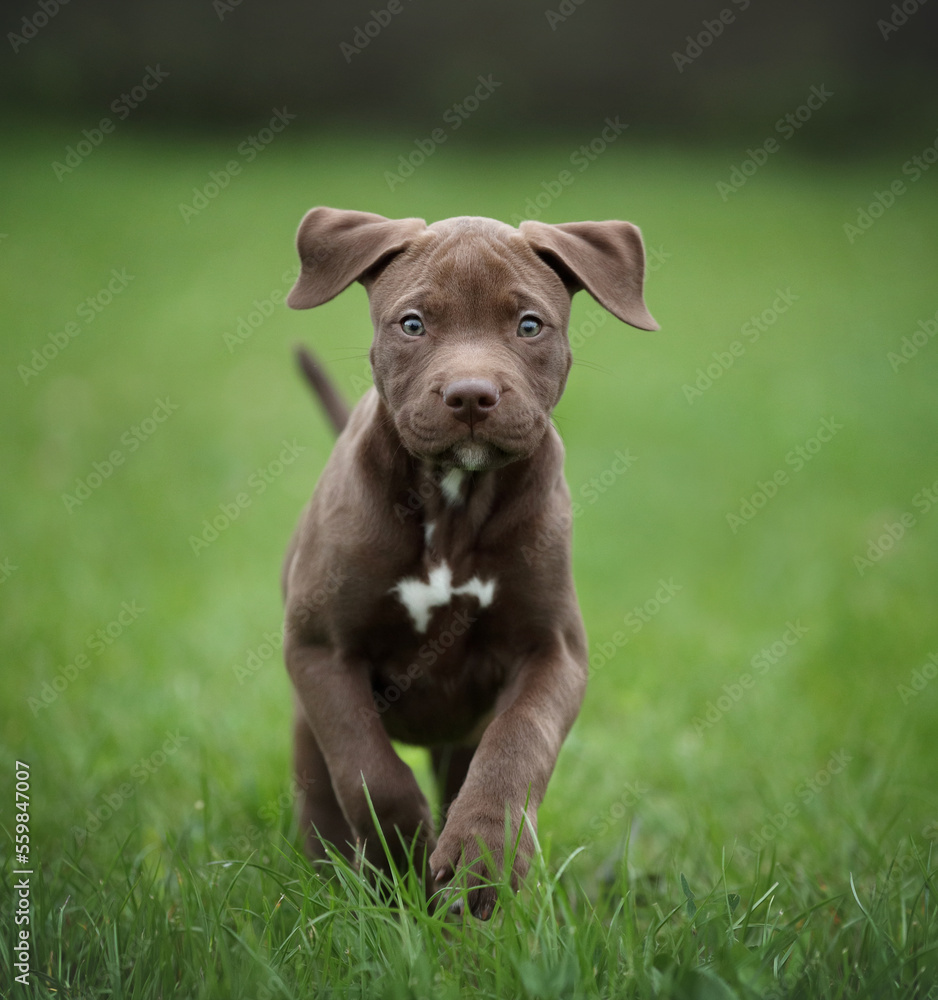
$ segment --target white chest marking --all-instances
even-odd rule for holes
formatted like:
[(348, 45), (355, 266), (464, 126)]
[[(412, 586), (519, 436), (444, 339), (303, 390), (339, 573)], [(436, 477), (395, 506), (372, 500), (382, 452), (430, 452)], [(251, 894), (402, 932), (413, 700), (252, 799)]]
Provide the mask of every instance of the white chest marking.
[(482, 581), (477, 575), (458, 587), (453, 587), (451, 569), (444, 560), (440, 565), (431, 570), (427, 583), (417, 577), (404, 578), (391, 588), (391, 593), (395, 593), (411, 617), (415, 630), (421, 633), (426, 633), (434, 608), (448, 605), (454, 596), (464, 595), (476, 597), (481, 608), (487, 608), (494, 601), (495, 579)]
[(452, 468), (446, 474), (440, 482), (440, 487), (447, 502), (452, 506), (462, 503), (462, 487), (465, 475), (464, 470), (459, 468)]

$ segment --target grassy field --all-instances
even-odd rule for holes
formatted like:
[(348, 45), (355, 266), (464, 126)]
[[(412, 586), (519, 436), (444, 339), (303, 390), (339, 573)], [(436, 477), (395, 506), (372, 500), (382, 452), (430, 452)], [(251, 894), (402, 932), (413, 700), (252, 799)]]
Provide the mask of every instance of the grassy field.
[[(17, 761), (29, 765), (29, 986), (13, 982), (19, 863), (3, 846), (3, 996), (161, 998), (453, 997), (938, 998), (938, 915), (934, 901), (938, 757), (938, 409), (938, 169), (913, 181), (901, 168), (920, 148), (885, 150), (875, 162), (809, 162), (793, 140), (735, 191), (726, 188), (743, 151), (645, 148), (623, 136), (564, 185), (553, 182), (592, 133), (511, 150), (470, 148), (457, 134), (400, 184), (386, 177), (411, 150), (382, 139), (306, 138), (288, 131), (248, 160), (240, 135), (203, 144), (152, 134), (115, 134), (57, 179), (73, 130), (7, 130), (3, 219), (0, 568), (4, 664), (0, 817), (12, 837)], [(289, 685), (279, 657), (279, 559), (332, 443), (328, 427), (294, 372), (289, 350), (300, 339), (314, 346), (350, 399), (367, 385), (368, 302), (358, 286), (313, 313), (293, 313), (281, 304), (296, 269), (292, 237), (301, 214), (314, 203), (435, 219), (460, 214), (569, 220), (624, 217), (641, 225), (651, 256), (646, 298), (662, 332), (635, 332), (578, 295), (571, 324), (577, 362), (557, 415), (576, 501), (575, 568), (594, 666), (583, 712), (566, 745), (540, 815), (541, 857), (529, 884), (486, 924), (427, 916), (405, 877), (391, 905), (344, 868), (320, 882), (298, 855), (289, 778)], [(905, 190), (886, 208), (876, 195), (904, 177)], [(422, 755), (403, 751), (425, 781)]]

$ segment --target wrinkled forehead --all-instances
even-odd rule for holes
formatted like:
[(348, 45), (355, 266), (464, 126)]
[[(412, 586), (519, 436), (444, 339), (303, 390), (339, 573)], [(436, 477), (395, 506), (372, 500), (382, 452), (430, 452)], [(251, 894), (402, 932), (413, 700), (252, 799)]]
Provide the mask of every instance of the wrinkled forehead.
[(404, 252), (394, 258), (372, 288), (372, 302), (388, 308), (419, 306), (426, 314), (444, 316), (464, 307), (512, 315), (524, 309), (551, 309), (553, 321), (562, 321), (569, 311), (569, 294), (555, 271), (542, 260), (518, 231), (507, 224), (486, 218), (460, 217), (435, 223), (417, 237)]

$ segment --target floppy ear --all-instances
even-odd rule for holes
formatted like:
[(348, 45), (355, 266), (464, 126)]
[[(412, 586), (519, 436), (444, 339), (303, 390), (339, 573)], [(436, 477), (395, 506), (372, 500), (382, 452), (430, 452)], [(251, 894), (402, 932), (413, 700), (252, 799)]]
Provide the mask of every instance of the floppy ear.
[(548, 224), (537, 221), (523, 221), (518, 229), (535, 251), (555, 257), (578, 282), (577, 290), (584, 288), (606, 309), (621, 320), (639, 329), (656, 330), (659, 326), (647, 310), (643, 298), (645, 256), (640, 230), (629, 222), (613, 221)]
[(287, 298), (287, 304), (294, 309), (312, 308), (332, 299), (387, 255), (403, 249), (426, 225), (424, 220), (413, 218), (393, 220), (371, 213), (318, 207), (309, 211), (301, 222), (297, 236), (297, 247), (301, 261), (301, 271), (296, 283)]

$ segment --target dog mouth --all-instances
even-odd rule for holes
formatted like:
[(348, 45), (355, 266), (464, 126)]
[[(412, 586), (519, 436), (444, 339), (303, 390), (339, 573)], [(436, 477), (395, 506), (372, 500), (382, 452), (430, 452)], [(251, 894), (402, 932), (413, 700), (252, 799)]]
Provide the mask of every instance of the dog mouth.
[(409, 452), (417, 458), (445, 468), (453, 468), (468, 472), (479, 472), (500, 468), (525, 456), (529, 451), (519, 442), (497, 442), (480, 436), (478, 432), (455, 440), (441, 440), (439, 436), (422, 433), (419, 429), (411, 427), (406, 429), (401, 428), (401, 439)]
[(471, 424), (455, 420), (439, 420), (439, 414), (404, 405), (393, 417), (402, 445), (415, 457), (438, 466), (470, 472), (480, 472), (499, 468), (529, 456), (535, 451), (547, 427), (547, 420), (539, 420), (539, 413), (520, 410), (513, 411), (510, 419), (499, 419), (499, 414)]

